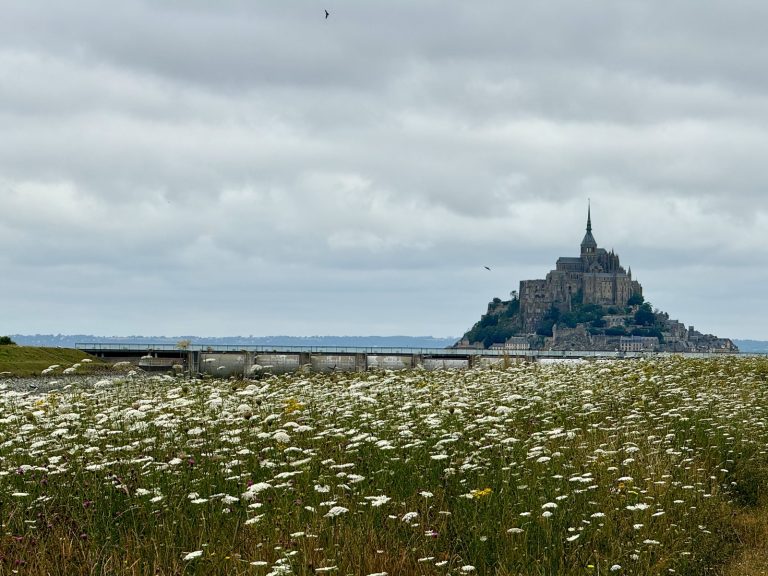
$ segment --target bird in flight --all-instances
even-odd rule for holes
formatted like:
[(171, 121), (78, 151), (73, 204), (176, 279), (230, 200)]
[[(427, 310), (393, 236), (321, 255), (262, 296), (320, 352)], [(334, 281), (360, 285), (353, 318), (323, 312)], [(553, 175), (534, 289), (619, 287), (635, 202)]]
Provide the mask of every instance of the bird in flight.
[(326, 20), (329, 16), (329, 13), (326, 8), (325, 13), (325, 18)]
[(491, 271), (491, 268), (487, 266), (484, 266), (485, 269), (489, 271)]

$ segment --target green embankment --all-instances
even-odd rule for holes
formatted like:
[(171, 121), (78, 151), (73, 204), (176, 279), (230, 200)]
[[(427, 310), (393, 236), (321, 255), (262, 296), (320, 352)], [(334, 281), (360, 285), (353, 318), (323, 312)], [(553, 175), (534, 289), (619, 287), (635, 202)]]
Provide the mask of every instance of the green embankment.
[[(88, 373), (104, 369), (107, 365), (96, 358), (77, 349), (19, 346), (9, 345), (0, 347), (0, 373), (10, 373), (11, 376), (22, 377), (40, 375), (42, 371), (51, 366), (57, 364), (61, 366), (50, 374), (54, 375), (62, 374), (63, 370), (78, 362), (82, 364), (77, 370), (77, 374)], [(90, 359), (90, 363), (81, 363), (85, 359)]]

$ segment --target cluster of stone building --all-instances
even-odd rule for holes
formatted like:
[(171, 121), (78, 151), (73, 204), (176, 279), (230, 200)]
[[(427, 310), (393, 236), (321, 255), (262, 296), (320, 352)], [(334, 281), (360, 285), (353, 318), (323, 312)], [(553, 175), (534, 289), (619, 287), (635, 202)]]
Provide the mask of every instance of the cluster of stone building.
[[(586, 233), (581, 243), (579, 257), (559, 257), (554, 268), (542, 279), (520, 281), (519, 290), (519, 311), (522, 327), (521, 334), (493, 347), (514, 350), (528, 349), (534, 347), (557, 350), (584, 350), (680, 352), (738, 352), (737, 348), (730, 339), (703, 334), (663, 313), (656, 313), (657, 325), (661, 328), (662, 342), (657, 336), (643, 335), (618, 335), (592, 334), (583, 323), (569, 329), (555, 324), (551, 337), (537, 338), (534, 333), (554, 307), (562, 313), (570, 312), (575, 305), (595, 304), (624, 312), (631, 297), (643, 295), (641, 284), (632, 278), (631, 268), (624, 270), (616, 253), (598, 247), (592, 232), (591, 213), (588, 209)], [(626, 312), (602, 316), (606, 329), (632, 325), (636, 306)], [(471, 342), (463, 341), (459, 346), (472, 346)]]
[[(737, 353), (738, 349), (731, 340), (699, 332), (692, 326), (687, 328), (679, 321), (666, 319), (662, 319), (661, 329), (662, 341), (656, 336), (631, 335), (613, 336), (602, 334), (590, 334), (583, 324), (573, 328), (553, 327), (553, 336), (544, 339), (543, 344), (544, 349), (561, 350), (587, 350), (637, 352), (695, 352), (718, 353)], [(631, 321), (632, 315), (627, 315), (626, 320)], [(537, 341), (534, 339), (528, 339), (530, 344)], [(507, 347), (505, 342), (502, 346)]]

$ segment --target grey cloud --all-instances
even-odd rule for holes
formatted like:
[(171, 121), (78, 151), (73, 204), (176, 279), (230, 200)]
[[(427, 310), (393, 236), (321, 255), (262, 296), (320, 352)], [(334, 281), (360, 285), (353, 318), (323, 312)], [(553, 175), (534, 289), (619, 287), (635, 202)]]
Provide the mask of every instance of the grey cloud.
[(300, 84), (308, 82), (355, 83), (378, 86), (382, 75), (393, 74), (407, 61), (452, 62), (460, 72), (467, 63), (507, 63), (512, 73), (520, 66), (587, 67), (630, 71), (640, 75), (667, 77), (697, 82), (706, 79), (750, 85), (761, 77), (763, 29), (767, 14), (765, 6), (758, 1), (702, 4), (691, 0), (672, 4), (624, 2), (620, 3), (586, 2), (576, 8), (566, 3), (533, 4), (488, 1), (480, 7), (457, 2), (390, 2), (344, 3), (333, 9), (333, 19), (325, 21), (316, 3), (299, 2), (269, 6), (227, 2), (215, 6), (196, 3), (125, 2), (108, 8), (94, 0), (83, 0), (62, 5), (51, 4), (44, 9), (19, 3), (8, 10), (3, 32), (15, 46), (40, 46), (148, 71), (163, 77), (174, 77), (204, 84)]
[[(763, 240), (768, 211), (763, 154), (768, 140), (768, 105), (763, 78), (762, 24), (767, 10), (755, 1), (724, 5), (696, 3), (526, 3), (396, 2), (336, 3), (327, 22), (315, 3), (123, 2), (108, 9), (94, 0), (78, 0), (66, 4), (11, 3), (0, 23), (0, 237), (4, 244), (0, 290), (20, 306), (2, 313), (17, 331), (84, 331), (88, 321), (119, 332), (194, 333), (455, 333), (470, 327), (493, 296), (506, 297), (521, 279), (543, 277), (557, 256), (575, 253), (583, 231), (587, 197), (592, 198), (595, 235), (601, 245), (615, 248), (643, 281), (651, 300), (705, 331), (734, 325), (728, 310), (742, 319), (743, 335), (757, 336), (754, 315), (732, 301), (716, 316), (689, 292), (706, 285), (711, 299), (723, 295), (727, 278), (755, 294), (765, 275), (749, 266), (768, 260)], [(35, 301), (44, 312), (66, 301), (61, 327), (45, 327), (45, 314), (33, 312)], [(184, 315), (184, 300), (205, 304), (196, 328)], [(665, 279), (684, 264), (695, 271), (671, 286)], [(112, 314), (109, 293), (124, 300), (131, 313)]]

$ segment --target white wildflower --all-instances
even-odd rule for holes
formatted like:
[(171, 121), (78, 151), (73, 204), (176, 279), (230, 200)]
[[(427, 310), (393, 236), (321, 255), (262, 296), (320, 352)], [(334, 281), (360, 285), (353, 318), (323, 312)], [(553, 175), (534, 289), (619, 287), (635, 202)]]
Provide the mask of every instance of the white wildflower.
[(364, 499), (369, 500), (372, 507), (378, 507), (390, 501), (392, 499), (384, 494), (379, 496), (368, 496)]
[(290, 442), (290, 437), (284, 430), (279, 430), (274, 433), (273, 438), (277, 442), (282, 444), (286, 444)]
[(333, 518), (348, 512), (347, 508), (340, 506), (334, 506), (328, 510), (324, 517)]
[(259, 482), (252, 485), (248, 487), (247, 491), (241, 494), (241, 498), (247, 500), (254, 499), (258, 493), (273, 487), (269, 483), (265, 482)]

